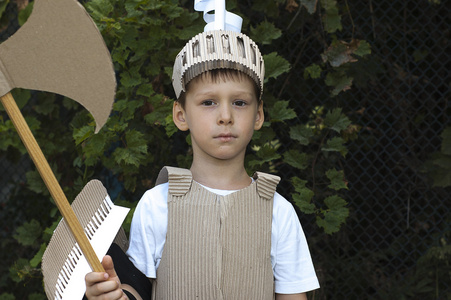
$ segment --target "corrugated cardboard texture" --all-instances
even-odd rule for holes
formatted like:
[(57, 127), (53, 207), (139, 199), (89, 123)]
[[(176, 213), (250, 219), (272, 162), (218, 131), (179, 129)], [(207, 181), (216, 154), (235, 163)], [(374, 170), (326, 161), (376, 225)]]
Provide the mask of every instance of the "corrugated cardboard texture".
[(178, 99), (182, 91), (185, 91), (186, 85), (193, 79), (204, 72), (223, 68), (237, 70), (249, 75), (255, 82), (260, 89), (260, 97), (263, 92), (264, 76), (265, 72), (264, 61), (257, 45), (247, 36), (241, 33), (221, 30), (215, 30), (201, 33), (193, 37), (178, 54), (174, 64), (172, 80), (173, 86)]
[(0, 45), (0, 96), (6, 95), (12, 88), (22, 88), (52, 92), (66, 96), (82, 104), (94, 117), (97, 125), (96, 132), (104, 125), (110, 113), (114, 99), (116, 87), (115, 76), (110, 54), (98, 29), (88, 14), (78, 2), (73, 0), (36, 0), (33, 11), (27, 22), (11, 37)]
[(270, 255), (273, 196), (278, 181), (277, 177), (260, 173), (255, 182), (246, 188), (226, 196), (217, 196), (193, 181), (190, 186), (186, 183), (191, 182), (191, 176), (174, 168), (169, 169), (168, 230), (163, 256), (157, 271), (156, 299), (274, 299), (274, 282)]
[[(83, 262), (84, 258), (80, 249), (65, 219), (63, 219), (58, 225), (54, 232), (42, 259), (42, 272), (44, 277), (45, 289), (48, 299), (67, 299), (67, 293), (73, 295), (74, 299), (82, 299), (85, 289), (83, 263), (89, 271), (88, 262)], [(97, 253), (102, 251), (101, 258), (106, 253), (129, 209), (122, 208), (114, 205), (109, 197), (105, 188), (99, 180), (91, 180), (76, 197), (71, 206), (85, 232)], [(96, 249), (95, 241), (96, 235), (101, 235), (101, 240), (97, 244), (102, 243), (103, 250)], [(65, 290), (70, 288), (80, 294), (78, 298)], [(115, 213), (118, 210), (122, 211), (120, 215)], [(106, 236), (110, 234), (111, 240)], [(83, 268), (81, 271), (76, 268)], [(106, 229), (108, 233), (104, 234)]]
[[(64, 269), (70, 269), (64, 265), (70, 264), (70, 257), (74, 261), (73, 265), (77, 264), (78, 257), (81, 256), (81, 251), (77, 254), (73, 253), (76, 243), (75, 239), (72, 235), (69, 228), (64, 219), (63, 219), (54, 232), (50, 242), (43, 256), (42, 270), (45, 280), (46, 288), (46, 292), (49, 299), (54, 299), (58, 294), (57, 289), (65, 289), (58, 286), (61, 281), (61, 271)], [(96, 180), (91, 180), (85, 187), (76, 198), (73, 202), (72, 207), (84, 229), (92, 221), (93, 215), (94, 217), (99, 209), (103, 211), (102, 206), (105, 206), (104, 202), (108, 194), (106, 190), (100, 182)], [(64, 275), (70, 277), (65, 271)]]

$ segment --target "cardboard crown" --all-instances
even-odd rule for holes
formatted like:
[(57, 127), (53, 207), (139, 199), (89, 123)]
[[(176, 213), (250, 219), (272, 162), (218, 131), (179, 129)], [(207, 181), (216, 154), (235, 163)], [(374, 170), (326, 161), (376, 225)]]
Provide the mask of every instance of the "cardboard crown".
[(263, 91), (263, 82), (265, 70), (263, 58), (256, 44), (248, 37), (244, 34), (230, 31), (219, 30), (215, 30), (201, 33), (193, 37), (178, 54), (174, 64), (172, 82), (177, 97), (178, 99), (182, 91), (186, 91), (186, 85), (193, 79), (204, 72), (216, 69), (234, 69), (242, 72), (250, 76), (255, 82), (260, 90), (260, 97)]

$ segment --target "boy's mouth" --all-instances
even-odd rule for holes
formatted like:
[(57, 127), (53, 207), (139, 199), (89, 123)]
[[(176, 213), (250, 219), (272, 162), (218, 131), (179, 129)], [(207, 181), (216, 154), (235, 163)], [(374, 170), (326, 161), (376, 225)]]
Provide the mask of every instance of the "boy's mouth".
[(216, 140), (217, 139), (221, 141), (231, 141), (231, 140), (236, 138), (237, 137), (230, 133), (222, 133), (224, 134), (220, 134), (216, 136)]

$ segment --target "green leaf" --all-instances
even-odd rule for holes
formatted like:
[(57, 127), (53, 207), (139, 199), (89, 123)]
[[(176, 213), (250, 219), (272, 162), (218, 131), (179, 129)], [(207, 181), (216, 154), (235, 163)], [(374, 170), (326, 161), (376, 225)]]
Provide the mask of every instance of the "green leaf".
[(137, 95), (141, 95), (146, 97), (150, 97), (154, 92), (153, 88), (151, 84), (141, 84), (138, 89), (137, 91)]
[(128, 103), (129, 101), (122, 99), (123, 100), (118, 100), (114, 102), (113, 106), (113, 110), (116, 112), (122, 112), (128, 109)]
[(296, 176), (291, 178), (291, 183), (292, 183), (294, 188), (296, 192), (301, 192), (304, 188), (308, 182), (305, 180), (299, 178), (299, 177)]
[(259, 166), (262, 166), (264, 163), (273, 161), (278, 159), (281, 157), (276, 148), (268, 144), (266, 144), (263, 146), (258, 148), (256, 154), (259, 159), (257, 160), (253, 160), (249, 162), (249, 166), (252, 168)]
[(30, 261), (30, 263), (31, 267), (36, 268), (42, 260), (42, 257), (46, 249), (46, 243), (42, 243), (40, 249), (36, 254)]
[(133, 152), (126, 148), (117, 148), (113, 153), (113, 157), (116, 163), (120, 165), (133, 165), (137, 167), (140, 165), (140, 157), (136, 157)]
[(87, 10), (89, 11), (92, 18), (97, 20), (101, 20), (104, 16), (107, 16), (111, 14), (114, 10), (114, 6), (112, 1), (108, 0), (93, 0), (86, 3)]
[[(196, 25), (187, 26), (182, 29), (184, 30), (179, 30), (174, 33), (180, 40), (188, 40), (190, 39), (198, 33), (203, 31), (202, 26), (199, 26), (198, 24), (194, 24)], [(170, 74), (172, 75), (172, 70)]]
[(445, 169), (438, 167), (440, 168), (435, 168), (433, 172), (430, 173), (430, 175), (433, 180), (433, 186), (436, 187), (450, 187), (451, 185), (451, 170), (449, 169)]
[[(0, 150), (5, 151), (10, 147), (17, 149), (21, 154), (25, 154), (27, 151), (20, 138), (18, 134), (17, 133), (16, 129), (11, 120), (6, 120), (3, 124), (3, 118), (4, 117), (0, 116), (0, 136), (1, 134), (0, 143)], [(29, 118), (27, 118), (27, 123), (29, 120)]]
[(295, 126), (290, 128), (290, 135), (291, 139), (298, 141), (301, 145), (308, 145), (310, 142), (310, 138), (314, 136), (313, 129), (304, 125), (297, 125)]
[(82, 126), (84, 127), (74, 129), (73, 137), (77, 146), (79, 145), (87, 139), (94, 134), (94, 127), (90, 126)]
[(329, 179), (331, 183), (328, 187), (337, 191), (341, 189), (348, 189), (346, 180), (345, 179), (343, 170), (337, 171), (339, 170), (333, 169), (329, 169), (326, 173), (327, 178)]
[(434, 168), (439, 167), (444, 169), (448, 169), (451, 173), (451, 155), (445, 155), (439, 152), (434, 155), (434, 156), (431, 160), (434, 166)]
[(327, 13), (323, 16), (322, 20), (323, 19), (325, 30), (329, 33), (333, 33), (337, 31), (342, 29), (341, 21), (341, 17), (338, 13), (338, 10), (337, 13)]
[(253, 1), (253, 4), (252, 9), (264, 13), (265, 16), (271, 18), (275, 18), (277, 17), (279, 13), (278, 2), (280, 2), (280, 0), (275, 0), (277, 1), (271, 0), (261, 0), (257, 1)]
[(363, 40), (359, 40), (357, 49), (354, 52), (354, 54), (359, 56), (362, 57), (366, 55), (372, 54), (371, 53), (371, 46), (367, 41)]
[[(59, 218), (55, 221), (54, 221), (50, 227), (45, 228), (43, 232), (44, 232), (43, 237), (44, 241), (50, 241), (51, 238), (55, 230), (60, 222), (61, 218)], [(56, 207), (55, 208), (56, 210)]]
[(324, 145), (321, 149), (322, 151), (331, 152), (338, 152), (344, 157), (345, 157), (348, 151), (344, 144), (346, 142), (340, 137), (333, 137), (327, 141), (326, 145)]
[(269, 161), (274, 160), (280, 158), (280, 156), (277, 152), (277, 149), (271, 145), (265, 144), (264, 146), (260, 147), (260, 148), (256, 153), (256, 155), (264, 161)]
[(120, 48), (119, 48), (112, 50), (111, 56), (113, 61), (118, 63), (123, 67), (127, 66), (126, 65), (126, 60), (128, 57), (130, 53), (130, 51), (129, 49), (125, 49), (121, 51)]
[(339, 133), (343, 130), (347, 129), (349, 125), (353, 122), (350, 121), (346, 115), (342, 114), (342, 109), (340, 108), (336, 108), (331, 111), (328, 111), (324, 119), (324, 124), (329, 128)]
[(132, 130), (126, 133), (126, 139), (127, 147), (136, 151), (140, 153), (147, 154), (147, 144), (143, 133), (140, 132), (135, 130)]
[(21, 10), (18, 14), (18, 22), (20, 26), (23, 26), (25, 24), (32, 12), (34, 4), (34, 2), (30, 2), (25, 9)]
[(289, 102), (290, 101), (277, 101), (271, 109), (268, 110), (271, 122), (279, 122), (292, 119), (296, 117), (297, 116), (295, 112), (292, 108), (288, 108)]
[(316, 209), (315, 205), (311, 202), (312, 199), (315, 193), (304, 185), (308, 182), (297, 177), (293, 177), (291, 180), (296, 192), (292, 195), (295, 205), (299, 207), (299, 208), (303, 213), (310, 214), (315, 213)]
[(316, 64), (313, 64), (304, 69), (304, 78), (307, 79), (309, 78), (316, 79), (320, 78), (322, 70), (320, 66)]
[(55, 102), (55, 101), (54, 97), (50, 97), (43, 99), (41, 103), (39, 105), (35, 105), (34, 108), (36, 112), (45, 116), (48, 116), (54, 112), (57, 112), (59, 109), (59, 104)]
[(333, 90), (331, 91), (331, 95), (334, 96), (338, 95), (340, 92), (345, 91), (350, 89), (352, 85), (353, 79), (352, 77), (348, 77), (344, 72), (340, 71), (335, 71), (337, 72), (329, 72), (326, 77), (325, 82), (327, 86), (332, 87), (333, 87)]
[(305, 169), (309, 166), (308, 162), (309, 162), (310, 155), (306, 153), (302, 153), (296, 150), (292, 149), (290, 149), (290, 150), (284, 153), (284, 162), (292, 166), (301, 170)]
[(62, 102), (64, 107), (68, 109), (69, 110), (75, 110), (79, 108), (80, 104), (77, 102), (69, 98), (65, 97), (64, 97)]
[(33, 219), (29, 222), (26, 222), (16, 230), (16, 234), (12, 235), (21, 245), (26, 246), (30, 246), (34, 245), (37, 239), (41, 234), (42, 233), (42, 229), (39, 222), (37, 220)]
[(133, 19), (142, 17), (143, 13), (140, 9), (139, 11), (139, 3), (138, 3), (134, 1), (128, 1), (124, 3), (125, 10), (127, 11), (127, 18)]
[[(257, 131), (254, 131), (253, 139), (254, 145), (263, 145), (267, 143), (271, 143), (272, 141), (276, 140), (276, 135), (274, 131), (270, 126), (270, 122), (264, 122), (264, 123), (261, 129)], [(259, 149), (253, 149), (256, 151)]]
[(331, 44), (321, 56), (324, 62), (329, 62), (332, 67), (338, 67), (344, 64), (351, 62), (355, 62), (358, 60), (352, 56), (352, 49), (349, 45), (344, 43), (340, 41), (336, 41)]
[(96, 164), (99, 158), (100, 159), (104, 154), (105, 149), (107, 146), (107, 142), (105, 134), (99, 133), (100, 134), (95, 134), (90, 137), (87, 141), (87, 142), (84, 146), (83, 151), (86, 157), (85, 162), (86, 166), (92, 166)]
[(36, 193), (41, 194), (48, 195), (48, 192), (42, 179), (37, 170), (34, 171), (28, 171), (26, 174), (27, 183), (27, 187), (32, 191)]
[(178, 132), (178, 129), (173, 121), (173, 119), (171, 115), (169, 115), (165, 117), (165, 131), (167, 136), (170, 137), (177, 132)]
[(335, 0), (321, 0), (320, 2), (325, 12), (322, 16), (322, 19), (326, 32), (331, 33), (333, 33), (337, 31), (342, 29), (341, 21), (341, 17), (338, 10), (337, 1)]
[(441, 151), (442, 153), (447, 155), (451, 155), (451, 127), (447, 127), (442, 133), (440, 136), (443, 139), (441, 147)]
[(351, 124), (344, 130), (340, 132), (341, 134), (341, 135), (345, 141), (345, 142), (352, 141), (356, 140), (359, 136), (358, 134), (360, 131), (362, 127), (361, 125), (353, 124)]
[(142, 79), (143, 80), (139, 74), (140, 73), (132, 72), (134, 73), (128, 72), (123, 72), (120, 77), (121, 77), (120, 83), (121, 83), (123, 87), (134, 87), (142, 83)]
[[(325, 205), (331, 210), (339, 210), (346, 206), (347, 204), (347, 203), (344, 199), (339, 196), (335, 195), (331, 196), (330, 196), (325, 199), (324, 200)], [(346, 212), (345, 217), (349, 216), (348, 215)]]
[(136, 130), (132, 130), (127, 132), (125, 136), (126, 144), (126, 148), (117, 148), (113, 153), (114, 160), (119, 164), (132, 165), (138, 167), (141, 165), (141, 161), (144, 160), (147, 154), (147, 146), (146, 141), (144, 138), (144, 134)]
[(161, 97), (161, 95), (156, 95), (158, 96), (151, 97), (149, 103), (150, 101), (150, 106), (152, 110), (150, 113), (146, 114), (144, 118), (147, 124), (166, 125), (168, 121), (172, 123), (172, 106), (173, 102), (169, 100), (169, 99), (165, 97)]
[(251, 27), (250, 32), (250, 37), (257, 43), (263, 44), (264, 45), (271, 44), (273, 40), (277, 39), (278, 38), (282, 35), (282, 31), (276, 27), (275, 26), (274, 24), (265, 20), (259, 24), (255, 27)]
[(25, 278), (26, 274), (29, 274), (30, 268), (28, 260), (24, 258), (19, 258), (18, 260), (14, 262), (14, 265), (10, 267), (9, 272), (9, 276), (13, 281), (17, 283), (21, 282)]
[(304, 188), (302, 192), (293, 194), (292, 197), (295, 204), (303, 213), (308, 214), (312, 214), (316, 212), (316, 208), (314, 204), (308, 201), (307, 199), (313, 197), (314, 193), (310, 189), (306, 188)]
[(174, 19), (181, 16), (184, 10), (183, 9), (183, 8), (176, 5), (165, 5), (162, 10), (162, 13), (166, 15), (169, 19)]
[(120, 101), (116, 101), (113, 107), (115, 112), (116, 111), (121, 112), (122, 121), (128, 121), (134, 119), (139, 108), (143, 106), (144, 101), (140, 100), (118, 100)]
[(345, 207), (347, 205), (346, 201), (337, 195), (333, 195), (326, 198), (324, 202), (328, 209), (321, 211), (324, 217), (318, 216), (316, 220), (318, 226), (323, 228), (327, 234), (331, 234), (338, 231), (340, 227), (345, 221), (349, 214), (349, 209)]
[(270, 78), (276, 78), (282, 74), (287, 72), (290, 70), (290, 66), (289, 62), (275, 52), (262, 56), (264, 57), (265, 65), (266, 80)]

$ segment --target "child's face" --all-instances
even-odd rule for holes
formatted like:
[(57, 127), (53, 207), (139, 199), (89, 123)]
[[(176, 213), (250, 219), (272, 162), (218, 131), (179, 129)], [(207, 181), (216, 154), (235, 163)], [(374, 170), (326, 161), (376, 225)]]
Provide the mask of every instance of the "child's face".
[(252, 137), (254, 130), (260, 129), (264, 120), (263, 108), (258, 103), (252, 80), (245, 75), (241, 78), (214, 81), (209, 77), (196, 78), (190, 82), (190, 87), (186, 94), (184, 108), (178, 103), (174, 102), (173, 118), (178, 128), (182, 130), (190, 130), (194, 154), (198, 158), (228, 160), (236, 158), (244, 159), (246, 148)]

